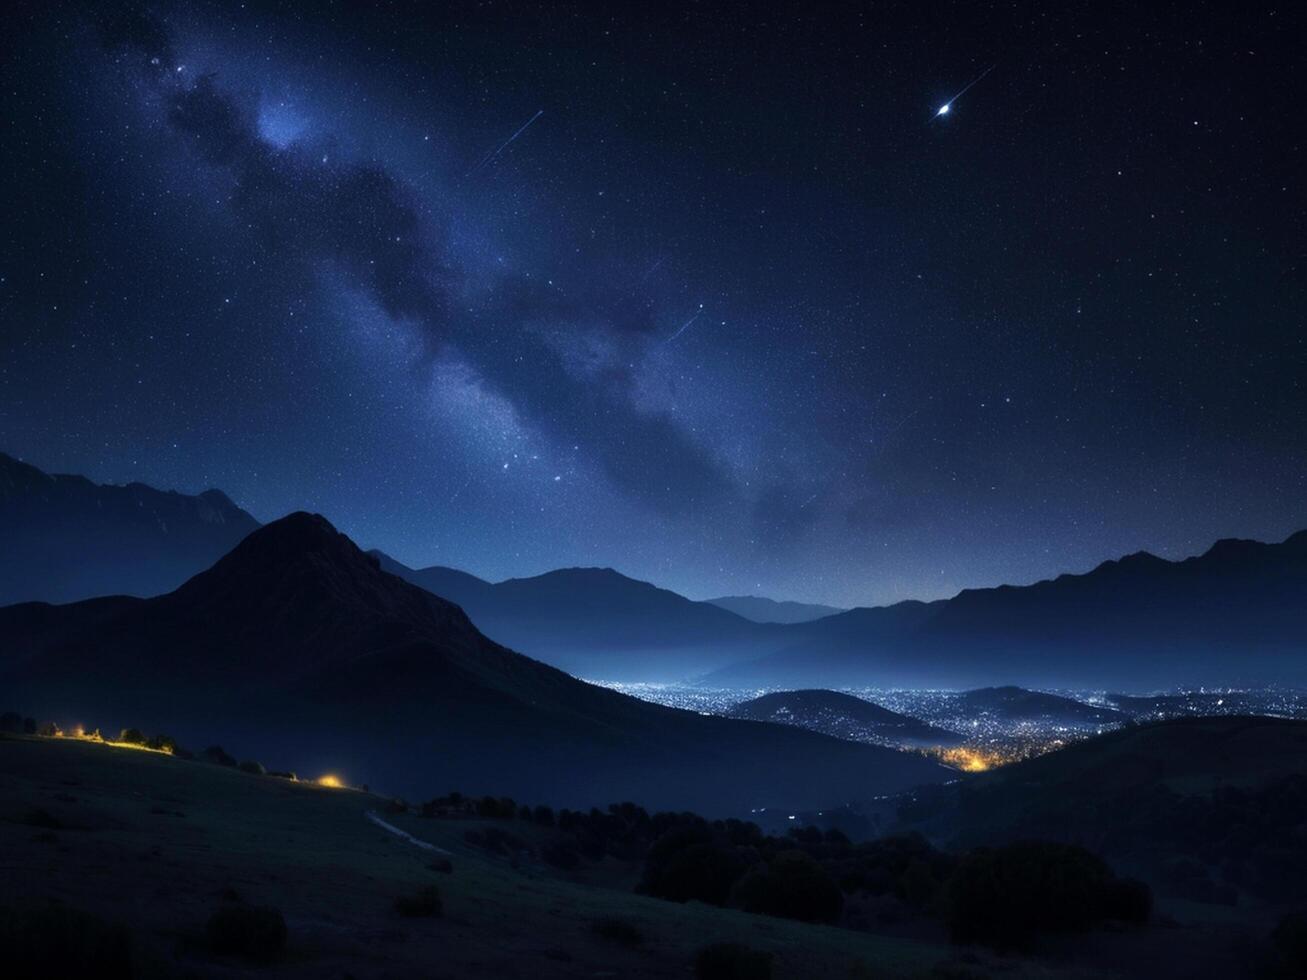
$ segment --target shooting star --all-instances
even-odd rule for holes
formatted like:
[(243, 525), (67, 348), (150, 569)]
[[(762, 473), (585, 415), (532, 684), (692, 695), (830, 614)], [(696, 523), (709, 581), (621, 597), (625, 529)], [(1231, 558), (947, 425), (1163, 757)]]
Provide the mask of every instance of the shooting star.
[(537, 110), (535, 114), (506, 140), (491, 152), (487, 153), (465, 176), (470, 176), (495, 159), (512, 143), (516, 140), (543, 114), (543, 110)]
[(703, 315), (703, 306), (701, 303), (699, 308), (692, 317), (685, 321), (677, 331), (663, 342), (664, 346), (671, 343), (684, 333), (687, 329)]
[(996, 65), (991, 65), (969, 83), (955, 95), (943, 104), (932, 116), (932, 120), (949, 114), (954, 103), (971, 88), (984, 78), (993, 70)]

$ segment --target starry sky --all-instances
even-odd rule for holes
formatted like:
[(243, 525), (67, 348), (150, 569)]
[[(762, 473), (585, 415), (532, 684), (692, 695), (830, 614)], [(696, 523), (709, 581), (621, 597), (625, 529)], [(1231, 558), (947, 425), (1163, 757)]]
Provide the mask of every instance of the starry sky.
[[(0, 449), (49, 470), (195, 492), (215, 485), (264, 521), (298, 508), (320, 511), (359, 542), (413, 565), (448, 564), (494, 579), (570, 565), (607, 565), (693, 596), (748, 593), (848, 605), (945, 596), (967, 586), (1028, 582), (1140, 549), (1180, 558), (1229, 535), (1277, 539), (1307, 524), (1307, 375), (1302, 20), (1287, 4), (849, 4), (820, 14), (795, 4), (249, 3), (30, 4), (11, 17), (4, 37), (0, 289)], [(991, 67), (942, 117), (938, 107)]]

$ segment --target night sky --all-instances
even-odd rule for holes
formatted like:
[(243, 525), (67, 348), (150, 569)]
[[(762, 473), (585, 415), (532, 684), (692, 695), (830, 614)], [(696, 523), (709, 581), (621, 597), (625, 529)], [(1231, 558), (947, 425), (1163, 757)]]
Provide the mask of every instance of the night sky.
[[(32, 4), (7, 21), (3, 46), (3, 254), (0, 258), (0, 449), (48, 470), (195, 491), (215, 485), (265, 521), (298, 507), (322, 512), (359, 542), (413, 565), (450, 564), (493, 579), (575, 564), (608, 565), (696, 597), (741, 592), (851, 605), (947, 595), (965, 586), (1030, 581), (1142, 548), (1176, 558), (1230, 535), (1277, 539), (1307, 524), (1307, 385), (1303, 23), (1292, 5), (903, 3), (806, 14), (797, 5), (265, 4), (165, 3), (106, 17), (107, 5)], [(992, 66), (942, 117), (938, 107)]]

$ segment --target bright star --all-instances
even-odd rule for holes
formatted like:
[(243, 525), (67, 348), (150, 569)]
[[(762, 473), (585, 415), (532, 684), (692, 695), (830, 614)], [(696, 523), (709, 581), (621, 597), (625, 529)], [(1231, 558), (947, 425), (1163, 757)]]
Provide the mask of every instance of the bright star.
[(951, 106), (948, 102), (947, 104), (942, 105), (937, 112), (937, 116), (942, 116), (948, 114), (950, 110)]

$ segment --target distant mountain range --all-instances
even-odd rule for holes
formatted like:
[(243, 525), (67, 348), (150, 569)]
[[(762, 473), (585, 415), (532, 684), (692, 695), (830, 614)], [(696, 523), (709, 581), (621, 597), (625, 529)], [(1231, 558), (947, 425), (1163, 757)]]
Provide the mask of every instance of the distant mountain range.
[(953, 746), (961, 744), (965, 739), (959, 734), (893, 711), (853, 695), (827, 690), (801, 690), (771, 693), (739, 703), (728, 712), (730, 717), (794, 725), (840, 738), (906, 747)]
[(659, 808), (690, 808), (713, 814), (742, 813), (760, 805), (823, 805), (940, 780), (947, 771), (920, 757), (786, 727), (711, 717), (652, 704), (576, 680), (487, 639), (457, 606), (387, 572), (320, 516), (296, 513), (252, 532), (221, 560), (171, 593), (151, 599), (108, 597), (59, 606), (31, 602), (0, 609), (0, 691), (23, 712), (57, 719), (168, 732), (197, 747), (214, 740), (278, 766), (331, 767), (390, 791), (418, 797), (450, 791), (511, 793), (521, 799), (576, 806), (629, 797)]
[(156, 595), (175, 588), (196, 572), (214, 562), (260, 524), (217, 489), (194, 496), (161, 491), (139, 483), (117, 486), (96, 484), (80, 476), (51, 475), (0, 452), (0, 539), (4, 561), (0, 561), (0, 605), (30, 600), (62, 602), (102, 595)]
[(728, 610), (746, 619), (759, 623), (789, 624), (807, 622), (845, 611), (837, 607), (788, 601), (781, 601), (755, 596), (724, 596), (703, 601)]
[[(1306, 530), (1276, 544), (1223, 539), (1201, 556), (1173, 562), (1142, 552), (1078, 573), (1026, 586), (967, 590), (950, 599), (847, 610), (811, 619), (822, 608), (740, 596), (700, 603), (609, 569), (575, 568), (493, 583), (451, 568), (411, 569), (378, 552), (384, 569), (462, 607), (481, 630), (497, 641), (579, 676), (603, 681), (692, 681), (727, 688), (976, 687), (999, 685), (1132, 691), (1202, 685), (1307, 685), (1307, 539)], [(138, 485), (101, 487), (79, 477), (52, 476), (0, 455), (0, 538), (7, 547), (0, 573), (0, 604), (28, 599), (63, 601), (106, 594), (159, 595), (206, 567), (259, 525), (217, 490), (191, 497)]]
[(1301, 685), (1307, 682), (1307, 531), (1276, 544), (1224, 539), (1200, 556), (1173, 562), (1143, 552), (1101, 564), (1090, 572), (1018, 587), (967, 590), (952, 599), (854, 610), (804, 624), (771, 628), (766, 641), (773, 649), (759, 658), (709, 673), (704, 682), (726, 687), (961, 687), (1000, 684), (1061, 688), (1167, 689), (1187, 685)]
[(578, 676), (604, 681), (674, 681), (755, 655), (765, 641), (767, 628), (711, 603), (697, 602), (606, 568), (571, 568), (493, 583), (447, 567), (410, 568), (379, 552), (373, 552), (385, 570), (460, 605), (480, 628), (496, 640)]

